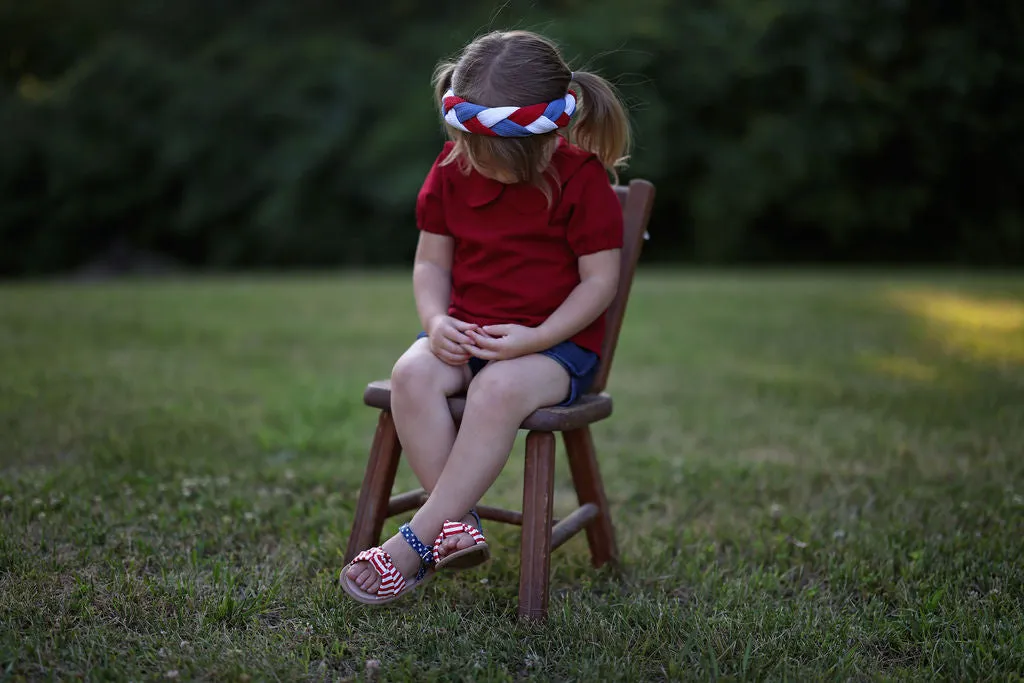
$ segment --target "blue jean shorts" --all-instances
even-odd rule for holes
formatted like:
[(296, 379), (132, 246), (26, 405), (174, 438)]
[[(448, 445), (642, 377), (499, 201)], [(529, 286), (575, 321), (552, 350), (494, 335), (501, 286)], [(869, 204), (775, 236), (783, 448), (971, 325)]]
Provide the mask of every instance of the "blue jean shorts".
[[(542, 355), (548, 356), (560, 364), (568, 372), (570, 379), (569, 396), (558, 406), (568, 406), (589, 390), (595, 379), (598, 371), (600, 358), (596, 353), (583, 348), (571, 341), (564, 341), (548, 349), (538, 352)], [(475, 357), (471, 357), (468, 363), (472, 376), (475, 377), (486, 365), (489, 361)], [(425, 332), (420, 332), (416, 339), (428, 337)]]

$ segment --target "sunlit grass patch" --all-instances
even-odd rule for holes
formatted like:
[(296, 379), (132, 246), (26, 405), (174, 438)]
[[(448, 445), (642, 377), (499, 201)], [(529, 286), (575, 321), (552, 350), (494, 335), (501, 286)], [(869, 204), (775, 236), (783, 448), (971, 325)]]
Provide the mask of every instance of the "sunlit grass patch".
[(932, 288), (928, 289), (898, 289), (890, 292), (889, 297), (894, 304), (920, 318), (926, 323), (933, 338), (946, 349), (981, 361), (1024, 364), (1024, 301), (976, 296)]

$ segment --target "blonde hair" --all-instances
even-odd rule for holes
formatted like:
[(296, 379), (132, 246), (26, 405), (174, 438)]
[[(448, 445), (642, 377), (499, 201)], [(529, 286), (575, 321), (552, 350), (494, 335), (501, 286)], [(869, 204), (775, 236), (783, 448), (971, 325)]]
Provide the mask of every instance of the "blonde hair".
[[(569, 129), (568, 140), (581, 148), (596, 155), (611, 175), (618, 181), (617, 170), (625, 166), (631, 142), (630, 128), (626, 109), (610, 83), (597, 74), (570, 70), (555, 44), (541, 36), (527, 31), (490, 32), (476, 39), (463, 49), (457, 60), (439, 64), (434, 75), (436, 101), (440, 103), (449, 87), (460, 97), (481, 106), (528, 106), (563, 98), (573, 81), (579, 100), (579, 108)], [(510, 138), (468, 134), (446, 124), (447, 132), (455, 147), (442, 164), (458, 162), (464, 171), (486, 169), (503, 171), (521, 182), (535, 184), (551, 201), (551, 192), (545, 176), (558, 142), (558, 131), (526, 137)]]

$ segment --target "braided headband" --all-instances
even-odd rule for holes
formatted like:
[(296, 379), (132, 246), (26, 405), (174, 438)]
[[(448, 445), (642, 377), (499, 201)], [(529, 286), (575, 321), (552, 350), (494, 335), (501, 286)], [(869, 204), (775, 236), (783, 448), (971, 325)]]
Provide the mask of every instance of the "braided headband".
[(443, 98), (442, 105), (445, 121), (452, 126), (464, 132), (491, 136), (508, 137), (523, 137), (550, 132), (568, 125), (571, 117), (576, 108), (576, 93), (570, 89), (564, 97), (546, 104), (542, 103), (523, 107), (508, 106), (504, 107), (489, 107), (473, 104), (455, 95), (450, 88)]

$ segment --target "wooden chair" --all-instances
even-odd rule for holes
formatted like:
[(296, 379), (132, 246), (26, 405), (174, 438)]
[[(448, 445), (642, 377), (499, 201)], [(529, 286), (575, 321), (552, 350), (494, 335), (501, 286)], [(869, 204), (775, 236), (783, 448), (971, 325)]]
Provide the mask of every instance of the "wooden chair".
[[(617, 560), (617, 546), (589, 425), (612, 415), (612, 399), (605, 389), (654, 198), (654, 186), (646, 180), (633, 180), (628, 186), (615, 187), (624, 211), (624, 245), (622, 250), (619, 292), (607, 312), (607, 331), (602, 350), (600, 370), (590, 391), (571, 406), (545, 408), (533, 412), (520, 427), (527, 431), (522, 513), (481, 505), (476, 508), (482, 518), (521, 526), (521, 561), (518, 615), (525, 618), (546, 619), (548, 606), (550, 553), (585, 528), (594, 567)], [(426, 493), (421, 489), (390, 497), (402, 451), (390, 412), (390, 380), (370, 382), (364, 393), (364, 403), (381, 410), (360, 493), (344, 562), (348, 563), (359, 551), (379, 544), (385, 519), (419, 508), (426, 499)], [(553, 498), (555, 443), (554, 431), (562, 433), (579, 507), (563, 520), (553, 520)], [(449, 398), (449, 408), (458, 424), (465, 406), (465, 396)]]

